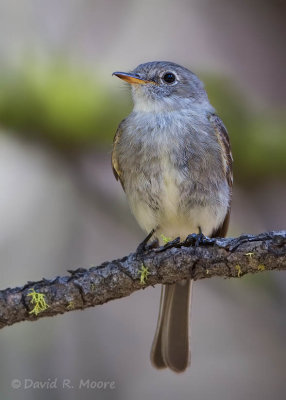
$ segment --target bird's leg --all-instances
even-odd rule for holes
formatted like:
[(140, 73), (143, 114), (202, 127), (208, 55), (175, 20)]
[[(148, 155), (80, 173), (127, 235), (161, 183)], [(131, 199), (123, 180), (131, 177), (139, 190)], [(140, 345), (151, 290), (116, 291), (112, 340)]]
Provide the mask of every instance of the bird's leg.
[(200, 225), (198, 228), (199, 232), (197, 235), (197, 238), (195, 243), (195, 247), (197, 247), (204, 242), (205, 237), (202, 232)]
[(152, 229), (150, 233), (147, 236), (138, 246), (136, 250), (136, 253), (141, 254), (147, 250), (158, 246), (158, 239), (155, 239), (151, 244), (147, 246), (147, 244), (148, 242), (155, 232), (156, 229)]

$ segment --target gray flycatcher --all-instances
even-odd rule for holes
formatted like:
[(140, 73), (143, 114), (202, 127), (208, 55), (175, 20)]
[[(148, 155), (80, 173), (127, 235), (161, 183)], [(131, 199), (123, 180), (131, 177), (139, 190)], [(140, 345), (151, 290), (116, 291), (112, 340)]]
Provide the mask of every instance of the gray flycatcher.
[[(113, 74), (131, 84), (134, 107), (132, 112), (119, 125), (114, 140), (112, 156), (112, 164), (115, 177), (120, 181), (125, 192), (131, 209), (138, 223), (147, 233), (152, 232), (160, 241), (163, 236), (173, 239), (179, 236), (181, 240), (191, 233), (199, 233), (207, 236), (222, 237), (226, 234), (229, 220), (232, 190), (232, 158), (229, 139), (226, 129), (210, 104), (203, 85), (196, 75), (189, 70), (172, 62), (159, 61), (142, 64), (129, 73), (117, 72)], [(190, 298), (191, 280), (187, 280), (162, 286), (159, 317), (151, 352), (151, 361), (156, 368), (169, 368), (176, 372), (183, 372), (190, 363), (189, 334)]]

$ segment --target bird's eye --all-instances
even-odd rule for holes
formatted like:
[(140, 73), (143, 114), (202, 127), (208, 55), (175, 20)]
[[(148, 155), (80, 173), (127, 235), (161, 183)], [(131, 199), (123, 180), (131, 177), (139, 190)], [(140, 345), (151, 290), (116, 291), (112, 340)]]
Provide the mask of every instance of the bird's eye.
[(171, 73), (172, 72), (168, 72), (164, 74), (162, 78), (165, 82), (169, 84), (173, 83), (176, 79), (176, 78), (175, 74)]

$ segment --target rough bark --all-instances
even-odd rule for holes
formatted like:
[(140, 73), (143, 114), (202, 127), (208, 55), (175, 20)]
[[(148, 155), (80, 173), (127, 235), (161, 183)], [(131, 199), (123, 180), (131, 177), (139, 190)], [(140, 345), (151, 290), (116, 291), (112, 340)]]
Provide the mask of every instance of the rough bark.
[[(80, 268), (69, 272), (69, 276), (46, 279), (36, 282), (28, 282), (25, 286), (0, 291), (0, 328), (25, 320), (31, 321), (44, 317), (52, 316), (105, 303), (111, 300), (127, 296), (136, 291), (160, 283), (166, 284), (187, 278), (196, 280), (210, 277), (239, 278), (246, 274), (266, 271), (286, 269), (286, 231), (262, 233), (256, 236), (250, 235), (243, 235), (237, 238), (219, 238), (213, 239), (203, 238), (198, 242), (199, 236), (191, 235), (181, 243), (178, 238), (162, 247), (156, 248), (150, 246), (142, 252), (136, 252), (122, 258), (87, 269)], [(44, 303), (38, 303), (34, 293), (43, 295), (40, 300)]]

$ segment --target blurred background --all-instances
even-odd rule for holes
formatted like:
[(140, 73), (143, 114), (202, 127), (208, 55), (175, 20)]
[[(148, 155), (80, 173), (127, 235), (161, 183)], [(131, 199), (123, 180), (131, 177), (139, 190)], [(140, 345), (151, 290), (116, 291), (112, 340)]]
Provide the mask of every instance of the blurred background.
[[(189, 67), (204, 81), (211, 101), (227, 127), (231, 138), (234, 158), (234, 180), (233, 210), (229, 235), (238, 235), (244, 232), (255, 233), (286, 228), (285, 202), (286, 188), (286, 103), (285, 2), (281, 0), (175, 0), (119, 0), (49, 0), (0, 0), (0, 237), (1, 289), (23, 284), (27, 281), (64, 275), (67, 269), (94, 265), (129, 254), (144, 237), (130, 213), (122, 189), (113, 177), (110, 160), (113, 136), (119, 123), (132, 109), (130, 94), (119, 80), (111, 76), (113, 70), (131, 70), (139, 63), (156, 60), (170, 60)], [(67, 313), (62, 316), (24, 323), (3, 329), (0, 334), (1, 371), (0, 384), (0, 399), (113, 399), (186, 399), (205, 400), (280, 399), (285, 396), (286, 368), (285, 334), (286, 278), (284, 273), (265, 273), (233, 280), (214, 279), (196, 282), (194, 286), (192, 316), (192, 366), (182, 375), (153, 369), (149, 361), (149, 352), (155, 328), (161, 287), (149, 288), (122, 299), (92, 309)], [(12, 389), (11, 380), (24, 378), (42, 381), (58, 379), (57, 390)], [(115, 390), (78, 389), (79, 380), (115, 381)], [(61, 389), (64, 378), (72, 380), (74, 390)]]

